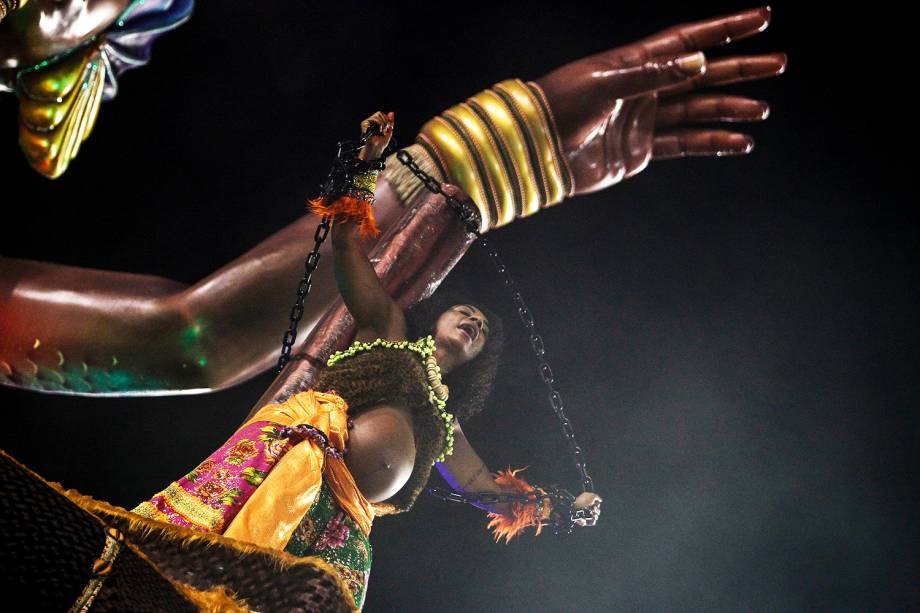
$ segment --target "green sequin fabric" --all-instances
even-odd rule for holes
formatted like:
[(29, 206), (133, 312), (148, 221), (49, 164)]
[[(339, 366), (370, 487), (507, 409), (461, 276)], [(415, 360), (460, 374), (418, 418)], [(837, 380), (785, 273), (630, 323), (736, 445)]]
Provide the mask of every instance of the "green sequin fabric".
[(338, 504), (325, 483), (321, 487), (316, 500), (295, 530), (285, 548), (286, 552), (300, 557), (317, 555), (335, 568), (351, 590), (358, 609), (363, 605), (372, 559), (372, 550), (369, 540), (351, 518)]

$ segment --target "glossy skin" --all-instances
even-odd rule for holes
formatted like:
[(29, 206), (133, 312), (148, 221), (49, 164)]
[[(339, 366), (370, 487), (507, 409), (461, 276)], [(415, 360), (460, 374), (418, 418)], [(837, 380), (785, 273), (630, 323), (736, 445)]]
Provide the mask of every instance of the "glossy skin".
[(437, 348), (435, 354), (443, 373), (447, 373), (472, 360), (480, 354), (489, 336), (489, 326), (487, 317), (475, 306), (462, 304), (455, 305), (441, 315), (435, 325), (434, 336)]
[(396, 494), (410, 478), (414, 465), (416, 453), (412, 416), (404, 407), (382, 405), (358, 415), (353, 421), (354, 426), (349, 433), (349, 451), (346, 457), (346, 463), (360, 491), (370, 502), (381, 502)]
[(127, 8), (131, 0), (30, 0), (24, 7), (8, 16), (0, 25), (0, 69), (26, 67), (71, 49), (94, 35), (103, 31)]
[[(350, 431), (349, 450), (346, 460), (360, 490), (372, 502), (384, 501), (399, 491), (411, 476), (416, 453), (412, 415), (406, 407), (382, 404), (366, 410), (354, 419), (354, 428)], [(472, 360), (481, 353), (487, 339), (487, 320), (479, 310), (468, 305), (455, 305), (441, 315), (437, 321), (434, 332), (437, 347), (435, 355), (443, 375)], [(364, 328), (358, 332), (358, 339), (372, 340), (378, 337), (376, 330)], [(392, 338), (389, 340), (406, 340), (403, 338)]]
[[(0, 257), (0, 383), (36, 390), (66, 393), (130, 395), (203, 392), (225, 388), (263, 372), (276, 362), (281, 328), (287, 319), (294, 287), (303, 270), (303, 237), (312, 235), (319, 219), (307, 215), (192, 287), (149, 276), (81, 269)], [(754, 142), (741, 132), (693, 127), (703, 121), (759, 121), (768, 115), (765, 102), (697, 90), (782, 73), (786, 56), (730, 57), (711, 62), (700, 61), (699, 50), (758, 33), (769, 24), (770, 9), (762, 8), (674, 27), (631, 44), (568, 64), (536, 80), (545, 92), (574, 175), (576, 193), (587, 193), (608, 187), (645, 169), (650, 161), (692, 155), (714, 156), (749, 153)], [(375, 213), (383, 233), (376, 247), (382, 254), (393, 239), (412, 246), (412, 240), (392, 232), (420, 202), (402, 202), (388, 183), (384, 172), (377, 186)], [(434, 258), (442, 267), (432, 277), (440, 280), (465, 247), (459, 237), (454, 243), (432, 242), (428, 251), (418, 250), (387, 273), (405, 279), (409, 271), (432, 270)], [(319, 265), (303, 320), (300, 339), (335, 307), (336, 291), (331, 267)], [(343, 326), (322, 329), (333, 338), (314, 338), (300, 350), (342, 343)], [(304, 370), (288, 370), (290, 380), (275, 382), (266, 397), (309, 380)], [(437, 284), (417, 284), (399, 299), (408, 306)], [(442, 230), (452, 223), (429, 209), (429, 221)], [(414, 224), (420, 236), (427, 236), (424, 224)], [(321, 251), (327, 259), (331, 247), (327, 244)]]
[(781, 53), (758, 56), (734, 56), (707, 62), (702, 51), (754, 35), (767, 28), (772, 14), (768, 6), (716, 18), (675, 26), (643, 39), (566, 65), (537, 80), (548, 100), (558, 126), (565, 154), (573, 171), (576, 194), (598, 191), (642, 171), (651, 160), (697, 155), (714, 156), (745, 154), (753, 149), (752, 137), (730, 130), (698, 129), (695, 123), (757, 121), (765, 119), (770, 109), (765, 102), (701, 90), (733, 83), (776, 76), (785, 71), (786, 55)]

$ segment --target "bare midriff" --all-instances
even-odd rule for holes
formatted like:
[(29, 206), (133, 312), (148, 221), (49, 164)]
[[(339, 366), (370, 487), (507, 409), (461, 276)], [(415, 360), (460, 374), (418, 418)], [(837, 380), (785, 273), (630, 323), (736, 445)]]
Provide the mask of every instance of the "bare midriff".
[(382, 404), (361, 412), (353, 421), (354, 425), (349, 434), (348, 451), (345, 457), (346, 464), (353, 476), (358, 487), (369, 502), (381, 502), (396, 494), (408, 481), (414, 466), (416, 451), (412, 415), (408, 408), (394, 405)]

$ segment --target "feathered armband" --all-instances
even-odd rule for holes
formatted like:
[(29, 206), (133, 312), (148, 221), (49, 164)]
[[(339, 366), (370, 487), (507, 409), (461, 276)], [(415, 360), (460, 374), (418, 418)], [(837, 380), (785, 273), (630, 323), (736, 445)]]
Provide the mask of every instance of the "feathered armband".
[(511, 502), (511, 515), (495, 513), (488, 513), (490, 520), (488, 528), (492, 529), (494, 537), (497, 543), (502, 537), (508, 543), (528, 527), (534, 526), (536, 536), (541, 533), (544, 522), (549, 519), (552, 510), (550, 500), (542, 489), (533, 487), (523, 479), (515, 475), (525, 469), (510, 469), (498, 471), (495, 476), (495, 482), (506, 489), (522, 494), (537, 493), (533, 501), (523, 502)]
[(329, 216), (336, 222), (349, 221), (358, 224), (361, 236), (365, 238), (372, 238), (378, 236), (379, 230), (373, 215), (372, 207), (374, 200), (374, 195), (372, 191), (352, 187), (339, 196), (322, 196), (308, 201), (311, 211), (319, 216)]
[(308, 201), (311, 211), (320, 216), (332, 218), (333, 222), (349, 221), (358, 224), (361, 236), (365, 238), (375, 237), (380, 233), (371, 209), (375, 199), (374, 193), (379, 172), (385, 168), (384, 160), (361, 160), (355, 156), (363, 144), (362, 141), (355, 143), (340, 143), (338, 156), (322, 189), (321, 196)]

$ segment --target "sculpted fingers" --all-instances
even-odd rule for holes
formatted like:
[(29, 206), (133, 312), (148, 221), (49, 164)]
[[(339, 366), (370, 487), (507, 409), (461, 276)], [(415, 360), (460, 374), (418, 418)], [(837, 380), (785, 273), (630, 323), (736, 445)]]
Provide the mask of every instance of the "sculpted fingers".
[(753, 150), (754, 142), (752, 138), (745, 134), (720, 130), (681, 130), (660, 134), (655, 136), (653, 143), (652, 159), (657, 160), (679, 158), (693, 156), (723, 156), (748, 154)]
[(735, 83), (777, 76), (785, 71), (787, 64), (787, 56), (783, 53), (768, 54), (752, 56), (740, 56), (708, 61), (705, 73), (689, 81), (685, 81), (662, 89), (662, 95), (669, 96), (704, 87), (727, 85)]
[(699, 94), (670, 99), (659, 104), (655, 123), (656, 129), (669, 128), (688, 123), (719, 122), (737, 122), (760, 121), (766, 119), (769, 113), (769, 105), (765, 102), (743, 97), (713, 94)]
[(657, 91), (664, 96), (675, 95), (704, 87), (718, 86), (778, 76), (785, 71), (788, 60), (785, 53), (776, 53), (748, 56), (734, 56), (715, 60), (706, 58), (701, 51), (665, 59), (656, 56), (633, 65), (611, 65), (608, 69), (598, 68), (593, 75), (596, 80), (605, 84), (606, 96), (620, 98), (625, 98)]
[(556, 120), (562, 147), (570, 162), (577, 194), (602, 189), (642, 171), (650, 160), (699, 155), (732, 155), (748, 153), (753, 149), (753, 141), (748, 135), (716, 130), (685, 130), (689, 125), (707, 122), (759, 121), (766, 118), (769, 108), (765, 103), (737, 96), (686, 95), (701, 87), (716, 86), (776, 76), (785, 70), (787, 57), (783, 53), (730, 57), (713, 60), (703, 54), (703, 50), (757, 34), (769, 25), (772, 13), (766, 6), (701, 21), (674, 26), (638, 42), (609, 50), (561, 67), (538, 80)]
[(788, 61), (785, 53), (772, 53), (763, 55), (734, 57), (722, 59), (712, 62), (710, 73), (699, 79), (700, 86), (708, 86), (725, 85), (734, 83), (778, 76), (784, 72)]
[(707, 70), (706, 58), (701, 51), (665, 59), (658, 58), (648, 60), (632, 66), (612, 65), (606, 69), (601, 68), (595, 71), (594, 76), (602, 90), (601, 95), (607, 100), (629, 98), (685, 84), (689, 84), (691, 80), (700, 78)]
[(766, 29), (770, 22), (772, 10), (768, 7), (759, 7), (719, 17), (673, 26), (636, 43), (644, 50), (648, 57), (670, 56), (691, 51), (702, 50), (752, 36)]
[(633, 97), (680, 85), (701, 76), (706, 71), (706, 58), (702, 52), (676, 53), (668, 57), (648, 58), (640, 48), (632, 47), (613, 50), (574, 62), (557, 69), (537, 80), (557, 116), (572, 116), (577, 121), (609, 112), (616, 100)]

